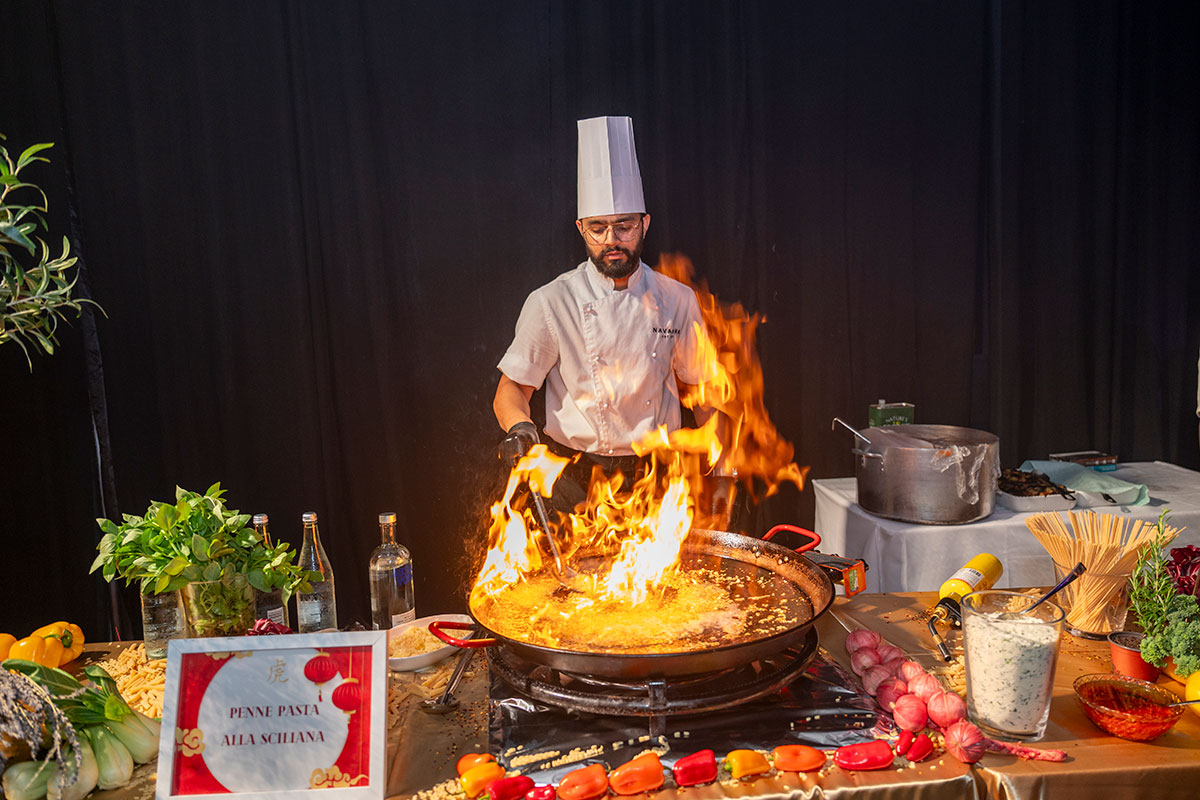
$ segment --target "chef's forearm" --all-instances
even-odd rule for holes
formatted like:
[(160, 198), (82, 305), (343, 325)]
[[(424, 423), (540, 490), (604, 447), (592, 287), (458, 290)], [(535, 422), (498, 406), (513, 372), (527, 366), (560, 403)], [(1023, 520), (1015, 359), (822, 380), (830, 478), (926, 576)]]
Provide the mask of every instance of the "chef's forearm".
[(493, 410), (501, 429), (507, 432), (514, 425), (523, 421), (531, 421), (530, 410), (530, 398), (535, 388), (519, 384), (502, 374), (495, 395), (493, 403)]

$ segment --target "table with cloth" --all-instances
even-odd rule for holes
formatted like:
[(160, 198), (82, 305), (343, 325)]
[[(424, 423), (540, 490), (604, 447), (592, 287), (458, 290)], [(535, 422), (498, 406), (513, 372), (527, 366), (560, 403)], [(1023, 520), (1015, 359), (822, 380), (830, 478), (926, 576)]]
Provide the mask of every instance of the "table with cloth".
[[(1011, 756), (988, 753), (974, 766), (963, 765), (944, 753), (921, 764), (872, 772), (847, 772), (834, 768), (818, 776), (783, 772), (736, 784), (721, 782), (683, 790), (663, 789), (648, 796), (665, 800), (677, 796), (697, 800), (749, 799), (776, 800), (817, 797), (865, 800), (996, 798), (1091, 798), (1099, 794), (1124, 800), (1139, 798), (1194, 798), (1200, 781), (1200, 716), (1188, 710), (1172, 731), (1150, 743), (1134, 743), (1109, 736), (1094, 726), (1082, 713), (1071, 687), (1077, 675), (1110, 670), (1107, 644), (1083, 640), (1064, 634), (1047, 733), (1035, 746), (1066, 751), (1066, 762), (1025, 761)], [(464, 705), (449, 717), (427, 716), (408, 704), (394, 744), (387, 793), (390, 797), (443, 796), (429, 790), (453, 778), (456, 759), (466, 752), (487, 752), (486, 671), (478, 668), (458, 693)], [(861, 627), (876, 630), (907, 654), (931, 668), (938, 664), (921, 615), (937, 597), (929, 592), (881, 595), (864, 593), (848, 599), (841, 596), (817, 624), (823, 654), (848, 665), (844, 642), (847, 631)], [(1181, 693), (1182, 687), (1163, 677), (1159, 682)], [(685, 744), (667, 760), (690, 752)], [(958, 644), (958, 632), (948, 635), (953, 647)], [(787, 743), (786, 732), (781, 730), (779, 744)]]
[[(867, 563), (866, 588), (867, 592), (932, 591), (980, 551), (994, 554), (1005, 567), (997, 588), (1049, 585), (1054, 582), (1053, 566), (1045, 551), (1024, 524), (1032, 512), (1016, 512), (997, 505), (991, 516), (974, 523), (955, 525), (928, 525), (889, 520), (869, 513), (858, 505), (856, 478), (815, 479), (813, 483), (816, 500), (815, 531), (822, 536), (821, 551), (862, 559)], [(1169, 524), (1183, 528), (1174, 545), (1200, 544), (1200, 472), (1158, 461), (1122, 463), (1106, 474), (1127, 482), (1149, 486), (1150, 499), (1147, 505), (1098, 507), (1091, 510), (1154, 521), (1165, 507), (1170, 509)]]

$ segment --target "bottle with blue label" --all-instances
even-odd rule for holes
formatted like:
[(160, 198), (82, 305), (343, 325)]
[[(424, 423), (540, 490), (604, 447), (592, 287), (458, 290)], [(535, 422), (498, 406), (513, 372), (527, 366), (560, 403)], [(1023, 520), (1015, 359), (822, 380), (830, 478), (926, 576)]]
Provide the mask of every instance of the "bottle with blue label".
[(407, 548), (395, 541), (396, 514), (392, 511), (379, 514), (381, 543), (372, 553), (369, 565), (369, 580), (371, 603), (372, 627), (377, 630), (385, 630), (416, 618), (411, 556)]

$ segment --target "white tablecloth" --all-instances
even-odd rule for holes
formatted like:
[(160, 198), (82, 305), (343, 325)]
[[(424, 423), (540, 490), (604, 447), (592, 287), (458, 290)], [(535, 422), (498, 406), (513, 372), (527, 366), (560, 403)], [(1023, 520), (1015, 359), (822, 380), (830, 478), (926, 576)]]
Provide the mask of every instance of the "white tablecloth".
[[(866, 574), (867, 592), (935, 591), (951, 574), (979, 552), (989, 552), (1001, 560), (1005, 570), (996, 588), (1050, 585), (1054, 582), (1052, 561), (1025, 525), (1029, 513), (1015, 512), (997, 505), (992, 515), (976, 523), (946, 526), (905, 523), (874, 516), (857, 504), (856, 478), (816, 479), (813, 483), (816, 498), (815, 531), (823, 538), (819, 550), (864, 560), (870, 566)], [(1120, 464), (1108, 475), (1133, 483), (1146, 484), (1150, 491), (1150, 504), (1138, 507), (1111, 507), (1094, 509), (1100, 512), (1115, 512), (1141, 519), (1156, 520), (1163, 508), (1170, 508), (1169, 523), (1176, 527), (1186, 526), (1172, 545), (1200, 544), (1200, 473), (1164, 462), (1133, 462)]]

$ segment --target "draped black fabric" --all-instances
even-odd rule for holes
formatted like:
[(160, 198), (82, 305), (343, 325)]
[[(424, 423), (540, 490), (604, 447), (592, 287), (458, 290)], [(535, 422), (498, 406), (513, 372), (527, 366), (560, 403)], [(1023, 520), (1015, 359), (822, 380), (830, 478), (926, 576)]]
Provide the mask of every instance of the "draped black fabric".
[[(53, 162), (28, 174), (47, 189), (55, 235), (69, 235), (85, 264), (82, 281), (107, 314), (62, 331), (60, 352), (28, 369), (15, 346), (0, 348), (0, 408), (5, 424), (0, 526), (10, 579), (0, 591), (0, 628), (18, 631), (69, 616), (107, 637), (106, 587), (85, 575), (98, 537), (94, 517), (143, 512), (150, 500), (221, 481), (234, 508), (271, 514), (273, 533), (298, 545), (300, 512), (315, 509), (336, 574), (341, 623), (367, 619), (366, 561), (377, 540), (376, 513), (397, 510), (399, 538), (413, 550), (420, 613), (461, 610), (488, 512), (503, 483), (490, 404), (500, 359), (526, 294), (584, 257), (574, 226), (576, 119), (605, 114), (632, 115), (652, 223), (645, 259), (682, 252), (719, 297), (760, 313), (767, 408), (814, 478), (853, 474), (848, 433), (829, 430), (835, 414), (865, 424), (866, 405), (880, 398), (916, 403), (918, 420), (983, 428), (999, 434), (1005, 467), (1058, 450), (1099, 447), (1129, 460), (1161, 459), (1197, 467), (1196, 361), (1200, 338), (1200, 109), (1197, 11), (1187, 2), (824, 2), (176, 3), (13, 0), (0, 53), (2, 124), (10, 150), (54, 140)], [(812, 524), (812, 490), (787, 489), (759, 506), (753, 533), (781, 521)]]

